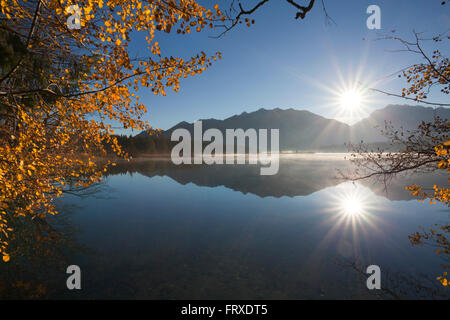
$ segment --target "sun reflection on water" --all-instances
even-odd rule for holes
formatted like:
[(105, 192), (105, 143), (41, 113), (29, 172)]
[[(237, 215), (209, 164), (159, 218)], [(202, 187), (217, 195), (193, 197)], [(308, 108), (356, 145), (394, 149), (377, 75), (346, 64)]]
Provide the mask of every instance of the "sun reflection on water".
[(370, 231), (379, 231), (379, 227), (380, 219), (377, 213), (382, 209), (378, 197), (373, 194), (369, 189), (359, 184), (355, 184), (348, 182), (340, 185), (333, 189), (333, 193), (330, 196), (330, 200), (327, 205), (326, 212), (331, 216), (326, 221), (332, 225), (330, 232), (338, 232), (346, 233), (351, 232), (354, 237), (358, 237), (359, 234), (366, 234)]
[(325, 218), (322, 222), (322, 226), (326, 231), (317, 248), (333, 248), (338, 255), (342, 257), (356, 257), (367, 254), (366, 250), (367, 240), (376, 238), (384, 232), (382, 227), (383, 221), (380, 217), (380, 213), (386, 211), (379, 197), (372, 193), (370, 189), (358, 183), (345, 182), (337, 186), (329, 189), (325, 197), (328, 201), (324, 202), (325, 207), (323, 211)]
[(361, 200), (356, 197), (352, 195), (349, 196), (349, 197), (343, 200), (341, 205), (345, 215), (352, 216), (357, 216), (363, 213), (363, 204)]

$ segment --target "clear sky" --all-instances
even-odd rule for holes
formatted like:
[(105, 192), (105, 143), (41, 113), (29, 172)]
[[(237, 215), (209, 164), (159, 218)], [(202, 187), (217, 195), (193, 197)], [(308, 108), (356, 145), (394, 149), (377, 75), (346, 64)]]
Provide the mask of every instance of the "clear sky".
[[(200, 119), (214, 118), (223, 119), (233, 115), (260, 109), (286, 108), (305, 109), (328, 118), (334, 118), (351, 123), (373, 111), (390, 103), (406, 103), (401, 99), (375, 94), (368, 95), (363, 110), (352, 117), (342, 112), (335, 102), (338, 98), (335, 92), (350, 86), (358, 80), (383, 90), (400, 93), (405, 81), (388, 75), (420, 59), (410, 53), (392, 51), (401, 47), (394, 41), (372, 41), (383, 34), (391, 34), (394, 29), (396, 35), (411, 39), (413, 29), (432, 36), (450, 29), (450, 4), (442, 6), (440, 0), (391, 0), (387, 1), (373, 0), (324, 0), (328, 13), (335, 21), (336, 25), (327, 25), (320, 1), (316, 1), (316, 5), (304, 20), (294, 20), (296, 10), (283, 0), (272, 0), (251, 17), (257, 21), (251, 28), (241, 25), (219, 39), (213, 39), (208, 36), (218, 35), (219, 29), (198, 33), (194, 32), (187, 36), (172, 34), (157, 39), (161, 45), (163, 55), (189, 57), (203, 50), (209, 55), (221, 50), (223, 58), (204, 73), (181, 81), (179, 94), (168, 89), (167, 96), (156, 96), (147, 88), (140, 89), (139, 94), (148, 111), (145, 117), (153, 127), (167, 129), (183, 120), (190, 122)], [(366, 26), (366, 8), (373, 3), (381, 7), (381, 30), (369, 30)], [(144, 56), (145, 42), (135, 36), (131, 45), (132, 53)], [(211, 7), (217, 2), (224, 10), (231, 1), (204, 1), (199, 2)], [(433, 100), (442, 102), (449, 99), (436, 91)], [(450, 49), (447, 40), (441, 50), (448, 56)], [(242, 1), (246, 9), (258, 1)]]

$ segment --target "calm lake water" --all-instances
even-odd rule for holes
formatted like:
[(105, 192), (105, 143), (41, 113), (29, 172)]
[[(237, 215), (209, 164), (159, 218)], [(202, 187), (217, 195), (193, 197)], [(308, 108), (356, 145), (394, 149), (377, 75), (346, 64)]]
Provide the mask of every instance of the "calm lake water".
[[(16, 226), (18, 238), (11, 243), (12, 262), (0, 267), (0, 298), (65, 298), (190, 299), (324, 299), (399, 298), (449, 298), (449, 290), (441, 287), (435, 278), (441, 274), (443, 261), (433, 248), (412, 246), (407, 237), (422, 227), (428, 228), (449, 218), (446, 206), (422, 204), (411, 198), (403, 186), (414, 183), (432, 186), (437, 180), (447, 184), (445, 176), (402, 176), (392, 182), (386, 191), (382, 184), (371, 181), (353, 184), (336, 179), (338, 169), (344, 170), (349, 167), (342, 155), (282, 155), (279, 174), (272, 176), (260, 176), (258, 165), (175, 166), (168, 160), (138, 161), (113, 167), (101, 184), (89, 190), (82, 196), (68, 195), (58, 203), (61, 214), (51, 218), (49, 224), (37, 225), (25, 220)], [(82, 291), (67, 291), (65, 269), (70, 264), (80, 265), (82, 272)], [(366, 286), (365, 268), (372, 263), (381, 267), (383, 290), (369, 291)]]

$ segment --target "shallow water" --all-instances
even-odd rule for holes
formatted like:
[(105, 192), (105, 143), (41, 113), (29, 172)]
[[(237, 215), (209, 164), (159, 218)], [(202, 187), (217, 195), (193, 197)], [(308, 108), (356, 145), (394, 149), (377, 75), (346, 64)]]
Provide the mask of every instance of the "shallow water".
[[(170, 161), (148, 160), (114, 166), (101, 184), (82, 197), (68, 195), (59, 204), (62, 213), (51, 219), (51, 224), (63, 240), (45, 243), (45, 249), (31, 250), (13, 262), (0, 274), (4, 282), (20, 281), (31, 283), (28, 291), (13, 287), (6, 297), (20, 296), (25, 293), (33, 297), (69, 298), (208, 299), (308, 299), (333, 298), (348, 299), (375, 298), (449, 298), (448, 290), (440, 288), (435, 278), (442, 272), (441, 264), (445, 263), (433, 248), (412, 246), (407, 236), (419, 230), (419, 225), (427, 228), (449, 219), (447, 207), (417, 203), (403, 188), (411, 182), (427, 185), (441, 179), (445, 183), (446, 177), (405, 176), (394, 180), (388, 189), (372, 181), (354, 184), (340, 181), (336, 170), (348, 170), (348, 163), (342, 160), (343, 155), (282, 155), (279, 174), (272, 176), (260, 176), (258, 165), (205, 165), (173, 166)], [(65, 268), (70, 264), (80, 265), (82, 272), (82, 291), (67, 291)], [(372, 263), (381, 267), (383, 290), (367, 290), (365, 268)]]

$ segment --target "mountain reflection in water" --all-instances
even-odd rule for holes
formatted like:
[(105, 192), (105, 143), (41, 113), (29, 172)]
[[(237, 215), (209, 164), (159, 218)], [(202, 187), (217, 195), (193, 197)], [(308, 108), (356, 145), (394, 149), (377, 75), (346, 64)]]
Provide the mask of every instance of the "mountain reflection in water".
[[(136, 160), (129, 163), (120, 162), (109, 170), (102, 185), (85, 197), (68, 195), (59, 202), (61, 214), (48, 220), (53, 229), (31, 227), (28, 222), (16, 228), (24, 234), (34, 234), (34, 241), (45, 241), (45, 250), (34, 250), (19, 242), (10, 245), (20, 257), (0, 266), (0, 297), (98, 298), (193, 299), (297, 299), (336, 298), (347, 299), (370, 298), (448, 298), (448, 294), (435, 279), (441, 271), (441, 259), (430, 247), (412, 247), (406, 237), (421, 226), (428, 227), (449, 217), (446, 207), (420, 204), (409, 195), (404, 186), (413, 183), (430, 186), (446, 176), (399, 176), (388, 188), (373, 181), (354, 183), (337, 180), (337, 169), (345, 170), (349, 165), (341, 155), (330, 155), (281, 155), (279, 174), (272, 176), (260, 176), (258, 165), (173, 165), (169, 159)], [(80, 265), (82, 272), (82, 291), (70, 291), (65, 288), (66, 264)], [(365, 268), (370, 264), (379, 265), (382, 272), (382, 291), (372, 292), (366, 288)]]
[[(275, 175), (260, 176), (260, 165), (174, 165), (169, 158), (156, 160), (140, 159), (130, 162), (121, 161), (115, 166), (110, 168), (109, 174), (138, 173), (148, 177), (166, 176), (183, 185), (190, 183), (200, 186), (214, 187), (221, 186), (244, 193), (251, 193), (261, 197), (306, 196), (323, 189), (337, 185), (343, 182), (339, 174), (339, 170), (351, 170), (351, 164), (343, 158), (348, 154), (295, 154), (291, 155), (281, 155), (279, 172)], [(376, 194), (386, 197), (390, 200), (406, 200), (415, 198), (403, 188), (414, 183), (419, 185), (431, 187), (435, 184), (447, 185), (447, 176), (439, 173), (427, 174), (399, 175), (386, 186), (375, 180), (361, 180), (361, 184), (368, 187)]]

